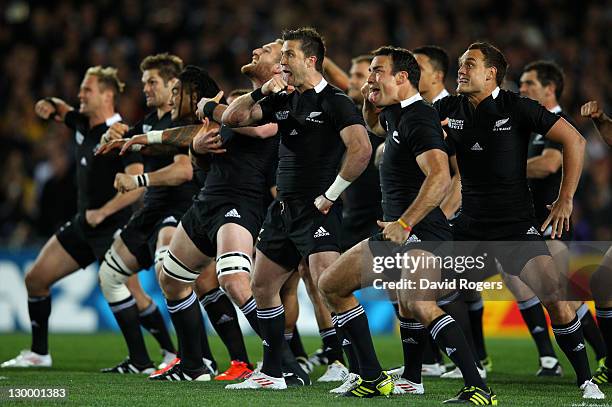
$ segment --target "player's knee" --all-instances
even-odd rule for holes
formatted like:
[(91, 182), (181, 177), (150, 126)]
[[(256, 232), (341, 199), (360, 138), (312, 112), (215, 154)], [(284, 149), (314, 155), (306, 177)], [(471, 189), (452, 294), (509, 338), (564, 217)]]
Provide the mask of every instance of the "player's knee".
[(251, 257), (245, 253), (237, 251), (228, 252), (218, 256), (216, 259), (216, 271), (217, 275), (220, 280), (233, 275), (246, 273), (247, 276), (251, 273), (252, 265)]
[(154, 263), (156, 271), (157, 270), (161, 270), (161, 268), (163, 264), (163, 260), (166, 254), (169, 249), (169, 245), (161, 245), (156, 249), (155, 254)]
[(25, 276), (25, 283), (27, 291), (29, 295), (40, 295), (42, 291), (48, 291), (48, 284), (44, 280), (41, 273), (38, 273), (36, 268), (34, 266)]
[(593, 298), (597, 304), (600, 304), (608, 302), (612, 300), (612, 270), (601, 265), (592, 275), (590, 281), (590, 286)]
[(548, 312), (550, 317), (553, 324), (562, 324), (569, 323), (576, 315), (575, 311), (570, 307), (570, 303), (566, 301), (556, 301), (550, 302), (546, 301), (542, 301), (543, 304)]
[(105, 255), (105, 259), (100, 266), (99, 273), (100, 286), (105, 299), (111, 304), (125, 300), (132, 295), (126, 285), (126, 283), (131, 274), (131, 272), (111, 248), (107, 252)]
[(187, 287), (191, 287), (199, 275), (199, 271), (192, 270), (185, 265), (168, 250), (163, 257), (162, 271), (159, 276), (159, 280), (160, 286), (166, 298), (175, 298), (181, 294), (185, 289)]
[(336, 304), (339, 298), (343, 296), (342, 290), (338, 290), (338, 285), (334, 278), (332, 273), (323, 273), (319, 279), (317, 286), (318, 290), (326, 301), (332, 306)]
[(247, 300), (251, 295), (250, 281), (247, 275), (233, 274), (235, 275), (230, 275), (219, 278), (219, 282), (224, 291), (232, 298), (236, 300), (238, 303), (242, 303), (241, 299)]

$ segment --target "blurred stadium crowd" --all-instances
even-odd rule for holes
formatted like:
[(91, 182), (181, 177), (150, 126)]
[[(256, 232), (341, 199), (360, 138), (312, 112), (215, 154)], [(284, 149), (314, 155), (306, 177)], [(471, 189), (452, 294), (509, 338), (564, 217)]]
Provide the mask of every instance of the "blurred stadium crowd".
[(455, 89), (456, 59), (473, 39), (487, 39), (501, 48), (510, 62), (506, 87), (516, 90), (522, 67), (534, 59), (554, 59), (565, 69), (566, 80), (562, 103), (588, 141), (585, 168), (574, 207), (575, 240), (612, 240), (612, 153), (593, 132), (594, 128), (590, 122), (579, 117), (579, 106), (588, 100), (599, 100), (609, 114), (612, 108), (612, 34), (612, 3), (608, 1), (569, 1), (541, 0), (502, 2), (491, 0), (400, 1), (308, 0), (301, 2), (258, 0), (245, 1), (227, 0), (186, 1), (168, 0), (101, 0), (94, 2), (0, 0), (0, 51), (3, 56), (0, 71), (0, 246), (16, 248), (41, 243), (77, 210), (72, 153), (73, 138), (65, 126), (42, 122), (34, 115), (34, 104), (38, 98), (54, 95), (78, 107), (77, 94), (81, 78), (88, 66), (111, 65), (118, 67), (120, 76), (128, 85), (117, 107), (127, 123), (133, 123), (143, 115), (145, 109), (138, 66), (141, 59), (150, 54), (167, 51), (177, 54), (188, 63), (204, 66), (226, 91), (250, 86), (238, 68), (249, 60), (253, 48), (278, 37), (283, 28), (313, 25), (325, 36), (329, 54), (343, 69), (348, 69), (351, 58), (387, 43), (411, 49), (424, 44), (435, 44), (446, 48), (452, 60), (446, 88)]

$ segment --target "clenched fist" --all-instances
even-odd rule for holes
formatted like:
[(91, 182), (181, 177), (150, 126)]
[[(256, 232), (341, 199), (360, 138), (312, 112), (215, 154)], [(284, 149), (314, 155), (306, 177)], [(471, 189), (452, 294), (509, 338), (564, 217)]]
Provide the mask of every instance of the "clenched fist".
[(134, 176), (121, 173), (117, 173), (114, 182), (114, 186), (116, 190), (122, 193), (128, 192), (138, 188), (137, 182)]

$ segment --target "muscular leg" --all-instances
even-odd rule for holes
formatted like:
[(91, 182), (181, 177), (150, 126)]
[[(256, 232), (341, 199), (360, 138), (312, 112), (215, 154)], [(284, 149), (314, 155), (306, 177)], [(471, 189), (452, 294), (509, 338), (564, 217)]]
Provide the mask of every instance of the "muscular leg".
[[(381, 374), (382, 370), (375, 351), (369, 329), (368, 319), (362, 307), (352, 293), (362, 286), (362, 273), (365, 265), (372, 265), (372, 257), (366, 241), (362, 241), (344, 253), (322, 273), (319, 279), (318, 286), (331, 310), (337, 314), (337, 328), (343, 337), (348, 339), (352, 345), (361, 377), (366, 380), (376, 380)], [(347, 354), (350, 363), (352, 359), (351, 355)]]
[(555, 264), (551, 256), (538, 256), (531, 259), (525, 266), (520, 275), (521, 280), (527, 284), (541, 300), (549, 313), (557, 342), (570, 361), (577, 375), (577, 384), (581, 385), (591, 377), (581, 325), (570, 303), (566, 301), (565, 277), (556, 269)]
[(285, 342), (284, 335), (285, 320), (284, 311), (279, 294), (283, 285), (290, 275), (288, 270), (271, 260), (262, 252), (257, 249), (254, 272), (252, 276), (251, 287), (257, 306), (257, 313), (261, 334), (264, 344), (263, 349), (264, 353), (262, 373), (277, 378), (282, 377), (282, 359), (281, 350)]
[[(428, 327), (429, 331), (440, 348), (445, 350), (448, 356), (461, 371), (466, 386), (476, 386), (485, 390), (486, 386), (476, 369), (475, 358), (461, 329), (454, 319), (437, 306), (435, 299), (438, 295), (437, 291), (427, 290), (405, 290), (398, 290), (399, 301), (402, 309), (408, 310), (424, 327)], [(402, 279), (413, 281), (417, 284), (422, 278), (431, 281), (441, 281), (440, 270), (429, 267), (402, 271)], [(408, 256), (428, 257), (433, 255), (421, 250), (410, 250)], [(420, 371), (412, 370), (413, 375), (418, 375), (420, 380)], [(419, 360), (419, 365), (423, 361)]]
[(335, 361), (343, 362), (341, 342), (338, 337), (336, 330), (332, 321), (332, 314), (325, 304), (322, 297), (321, 293), (317, 287), (318, 280), (321, 273), (335, 261), (339, 257), (339, 253), (335, 252), (323, 252), (310, 255), (308, 261), (308, 266), (302, 267), (302, 277), (305, 282), (309, 296), (314, 307), (320, 334), (323, 344), (322, 348), (330, 366)]
[(211, 262), (202, 272), (195, 282), (195, 290), (202, 306), (206, 311), (213, 327), (225, 345), (232, 361), (238, 361), (250, 363), (248, 357), (243, 338), (242, 332), (238, 323), (238, 316), (234, 306), (226, 294), (220, 290), (216, 272), (216, 262)]
[[(612, 247), (610, 247), (604, 256), (601, 264), (591, 277), (591, 288), (596, 307), (596, 313), (599, 327), (609, 353), (612, 349)], [(610, 382), (612, 377), (609, 370), (612, 365), (609, 354), (603, 366), (598, 370), (594, 380), (598, 383)]]
[(53, 283), (81, 268), (76, 261), (63, 247), (55, 236), (52, 236), (43, 247), (32, 267), (25, 276), (25, 282), (28, 295), (28, 307), (30, 318), (32, 322), (32, 338), (31, 351), (43, 355), (48, 354), (48, 321), (51, 309), (50, 289)]
[(163, 260), (163, 271), (160, 275), (160, 285), (166, 298), (169, 311), (178, 336), (181, 353), (181, 369), (186, 373), (195, 375), (204, 370), (203, 360), (202, 337), (205, 333), (202, 317), (197, 298), (192, 289), (193, 283), (199, 274), (199, 270), (212, 260), (200, 252), (184, 230), (180, 223), (171, 241), (169, 249)]
[(307, 354), (303, 346), (296, 324), (299, 316), (298, 287), (300, 280), (300, 273), (292, 273), (281, 289), (281, 298), (285, 311), (285, 337), (289, 344), (291, 350), (295, 357), (308, 358)]

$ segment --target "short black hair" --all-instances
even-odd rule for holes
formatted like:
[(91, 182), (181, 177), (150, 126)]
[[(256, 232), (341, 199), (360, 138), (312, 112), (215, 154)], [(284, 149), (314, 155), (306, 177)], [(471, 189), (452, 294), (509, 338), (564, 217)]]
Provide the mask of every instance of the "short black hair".
[(551, 83), (555, 85), (555, 95), (557, 99), (560, 99), (564, 88), (564, 74), (562, 68), (556, 63), (554, 61), (538, 60), (528, 64), (524, 67), (523, 72), (536, 71), (538, 79), (543, 86), (551, 85)]
[[(210, 77), (207, 71), (197, 66), (189, 65), (179, 74), (178, 78), (181, 83), (181, 89), (187, 89), (190, 96), (190, 107), (192, 115), (195, 117), (195, 112), (194, 107), (201, 98), (213, 98), (221, 90), (217, 83)], [(227, 104), (223, 96), (220, 103)], [(180, 102), (182, 105), (182, 96)]]
[(403, 48), (390, 46), (383, 46), (371, 52), (372, 56), (390, 56), (392, 63), (392, 73), (394, 74), (401, 71), (407, 72), (409, 81), (414, 88), (418, 90), (418, 86), (420, 78), (420, 69), (414, 55), (408, 50)]
[(293, 30), (284, 30), (282, 34), (282, 41), (298, 40), (301, 41), (301, 49), (306, 57), (315, 56), (317, 59), (315, 66), (316, 70), (323, 73), (323, 63), (326, 51), (323, 37), (312, 27), (303, 27)]
[(468, 48), (468, 50), (479, 50), (483, 53), (485, 66), (488, 67), (495, 67), (497, 71), (496, 76), (496, 82), (499, 87), (504, 79), (508, 66), (507, 60), (503, 54), (498, 48), (487, 42), (476, 42), (471, 44)]
[(151, 55), (144, 58), (140, 65), (141, 73), (146, 70), (157, 69), (161, 78), (166, 83), (171, 79), (177, 78), (183, 69), (183, 61), (178, 56), (165, 53), (160, 54)]
[(420, 54), (424, 55), (428, 57), (432, 66), (434, 70), (442, 72), (444, 80), (448, 72), (449, 66), (449, 58), (447, 52), (443, 48), (433, 45), (425, 45), (417, 48), (413, 50), (413, 54)]

